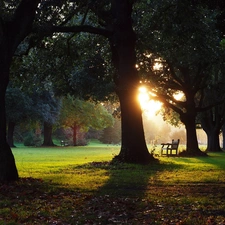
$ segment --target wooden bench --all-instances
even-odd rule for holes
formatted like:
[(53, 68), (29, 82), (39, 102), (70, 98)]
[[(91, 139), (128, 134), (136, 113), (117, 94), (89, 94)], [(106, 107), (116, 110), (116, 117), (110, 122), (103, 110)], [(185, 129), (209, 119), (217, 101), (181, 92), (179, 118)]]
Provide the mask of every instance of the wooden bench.
[(168, 156), (177, 156), (178, 154), (178, 150), (180, 139), (174, 140), (173, 138), (172, 143), (162, 143), (161, 146), (162, 144), (161, 151), (161, 156), (165, 155)]
[(64, 147), (69, 146), (68, 142), (67, 142), (63, 140), (60, 142), (62, 144), (60, 145)]

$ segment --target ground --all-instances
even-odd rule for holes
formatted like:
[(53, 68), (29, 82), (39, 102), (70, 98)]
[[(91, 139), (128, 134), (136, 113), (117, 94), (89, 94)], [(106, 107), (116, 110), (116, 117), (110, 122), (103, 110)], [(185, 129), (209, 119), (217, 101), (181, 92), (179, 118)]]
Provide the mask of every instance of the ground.
[[(94, 193), (68, 189), (65, 187), (58, 187), (54, 184), (47, 183), (39, 179), (23, 178), (15, 183), (4, 184), (0, 185), (0, 224), (59, 224), (63, 225), (76, 224), (86, 225), (93, 224), (184, 224), (206, 225), (221, 224), (225, 224), (225, 184), (209, 184), (161, 185), (152, 185), (142, 190), (142, 187), (119, 187), (127, 190), (109, 190), (107, 195), (104, 191)], [(141, 196), (136, 195), (135, 193), (144, 191), (145, 194)], [(119, 192), (124, 193), (124, 191), (128, 194), (119, 196)]]

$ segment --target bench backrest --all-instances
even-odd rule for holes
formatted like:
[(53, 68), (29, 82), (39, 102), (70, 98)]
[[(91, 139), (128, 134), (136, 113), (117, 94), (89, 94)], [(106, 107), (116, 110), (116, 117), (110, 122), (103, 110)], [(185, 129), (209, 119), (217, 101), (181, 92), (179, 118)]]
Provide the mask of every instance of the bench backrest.
[(181, 139), (176, 140), (176, 142), (173, 138), (172, 142), (171, 149), (176, 149), (174, 150), (178, 149), (179, 144), (180, 140)]

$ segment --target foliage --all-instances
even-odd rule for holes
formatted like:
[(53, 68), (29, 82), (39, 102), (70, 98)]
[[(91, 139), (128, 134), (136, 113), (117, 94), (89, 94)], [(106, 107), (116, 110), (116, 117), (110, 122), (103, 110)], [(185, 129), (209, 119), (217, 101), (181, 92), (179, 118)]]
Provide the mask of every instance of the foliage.
[[(64, 96), (68, 94), (87, 99), (104, 100), (114, 94), (114, 87), (112, 78), (113, 70), (110, 60), (110, 53), (108, 43), (106, 40), (99, 36), (94, 36), (90, 34), (81, 33), (77, 34), (73, 34), (55, 33), (54, 35), (46, 37), (38, 44), (30, 50), (27, 55), (25, 55), (19, 59), (15, 58), (12, 68), (12, 79), (22, 88), (26, 90), (41, 89), (54, 90), (54, 93), (58, 96)], [(75, 18), (72, 23), (76, 23)]]
[[(221, 36), (215, 25), (217, 13), (209, 10), (200, 5), (194, 7), (186, 1), (179, 2), (163, 0), (157, 2), (152, 1), (148, 8), (143, 9), (147, 16), (143, 16), (140, 20), (142, 22), (144, 29), (140, 31), (140, 45), (143, 44), (145, 50), (142, 65), (148, 67), (146, 68), (151, 84), (151, 88), (157, 92), (161, 100), (173, 103), (178, 108), (185, 112), (184, 105), (185, 100), (180, 102), (175, 100), (173, 96), (177, 91), (182, 91), (186, 96), (188, 88), (195, 97), (196, 104), (199, 105), (200, 97), (198, 92), (207, 85), (207, 82), (211, 81), (211, 73), (213, 64), (222, 58), (223, 53), (220, 47)], [(161, 63), (161, 69), (155, 70), (152, 68), (156, 62)], [(189, 20), (185, 19), (188, 14)], [(174, 108), (171, 104), (167, 104)]]
[[(52, 40), (50, 39), (46, 39), (42, 42), (44, 46), (32, 48), (27, 55), (22, 56), (18, 59), (14, 59), (11, 73), (13, 82), (25, 91), (32, 93), (34, 89), (39, 91), (43, 90), (48, 91), (52, 91), (55, 83), (55, 87), (56, 86), (62, 87), (63, 86), (68, 88), (66, 84), (68, 81), (71, 70), (73, 66), (74, 55), (68, 55), (66, 47), (64, 42), (60, 38), (64, 38), (60, 36), (56, 36), (56, 38)], [(55, 41), (59, 39), (59, 42)], [(19, 72), (20, 76), (17, 76)], [(60, 44), (61, 48), (58, 47)], [(57, 44), (53, 43), (56, 42)]]
[(24, 138), (24, 146), (41, 146), (42, 142), (41, 136), (37, 135), (30, 131), (31, 132), (28, 132)]
[[(141, 17), (138, 17), (137, 24), (138, 25), (143, 24), (143, 29), (137, 26), (137, 32), (139, 33), (140, 57), (138, 67), (143, 74), (143, 81), (154, 94), (153, 98), (163, 102), (165, 108), (165, 112), (172, 112), (166, 108), (170, 108), (178, 114), (181, 121), (185, 125), (187, 132), (187, 149), (186, 153), (192, 155), (203, 153), (199, 151), (195, 129), (196, 123), (196, 116), (201, 112), (208, 109), (214, 105), (219, 103), (221, 99), (214, 98), (213, 105), (206, 101), (206, 92), (208, 88), (219, 74), (223, 74), (224, 68), (224, 51), (221, 46), (222, 35), (217, 26), (217, 21), (220, 11), (214, 9), (210, 9), (205, 5), (198, 2), (181, 1), (171, 1), (163, 0), (161, 1), (149, 1), (149, 7), (144, 7), (144, 4), (140, 4), (136, 11), (143, 13)], [(175, 125), (177, 116), (178, 115), (171, 113), (163, 118), (168, 119)], [(178, 93), (183, 93), (184, 97), (181, 99), (176, 99), (174, 95)]]
[(116, 118), (115, 117), (115, 121), (113, 125), (113, 126), (105, 128), (102, 132), (102, 134), (99, 140), (103, 142), (103, 143), (110, 144), (117, 144), (121, 143), (121, 123), (120, 119)]
[(8, 87), (6, 93), (6, 109), (7, 121), (12, 122), (19, 123), (25, 120), (28, 120), (31, 113), (32, 107), (32, 99), (23, 92), (18, 88), (16, 88)]
[(67, 97), (62, 99), (62, 105), (60, 115), (60, 123), (64, 125), (66, 127), (72, 127), (75, 125), (86, 131), (90, 128), (98, 129), (102, 129), (113, 124), (113, 119), (112, 115), (108, 113), (108, 112), (100, 103), (98, 104), (88, 101), (83, 101), (77, 98), (73, 98), (73, 97), (68, 95)]
[(35, 146), (34, 139), (34, 134), (30, 132), (29, 132), (24, 139), (24, 145), (27, 146)]
[(71, 73), (71, 78), (69, 79), (69, 83), (71, 87), (71, 95), (79, 96), (87, 100), (91, 99), (101, 101), (111, 98), (111, 95), (115, 94), (114, 91), (113, 76), (114, 70), (112, 67), (110, 58), (111, 56), (108, 43), (106, 40), (98, 36), (94, 36), (90, 34), (84, 34), (80, 34), (75, 36), (71, 41), (76, 47), (76, 53), (79, 57), (74, 62), (74, 67)]
[(165, 107), (160, 110), (160, 114), (161, 114), (164, 120), (165, 121), (172, 125), (173, 126), (178, 127), (182, 124), (180, 120), (180, 115), (176, 112), (171, 109), (172, 108)]
[[(16, 122), (17, 124), (22, 123), (29, 122), (27, 121), (34, 122), (39, 121), (43, 122), (44, 121), (52, 124), (56, 123), (58, 117), (60, 105), (60, 101), (56, 98), (52, 92), (43, 90), (37, 90), (33, 89), (32, 93), (28, 93), (24, 91), (17, 87), (8, 87), (6, 94), (6, 112), (8, 121), (12, 122)], [(32, 117), (32, 121), (31, 120)]]
[(57, 120), (59, 115), (60, 109), (61, 104), (59, 99), (55, 97), (53, 92), (40, 90), (41, 91), (34, 91), (32, 95), (33, 103), (32, 108), (33, 106), (33, 110), (32, 117), (42, 122), (47, 122), (51, 124), (57, 123), (56, 122)]

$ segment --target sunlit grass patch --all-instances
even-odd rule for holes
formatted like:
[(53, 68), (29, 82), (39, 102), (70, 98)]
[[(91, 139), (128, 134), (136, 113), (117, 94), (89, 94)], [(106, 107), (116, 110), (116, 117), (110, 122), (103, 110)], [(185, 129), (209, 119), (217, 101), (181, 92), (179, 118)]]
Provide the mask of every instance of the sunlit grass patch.
[[(19, 173), (21, 177), (29, 177), (40, 178), (53, 181), (57, 183), (70, 184), (78, 188), (84, 188), (90, 182), (89, 187), (93, 187), (93, 191), (102, 185), (104, 185), (110, 177), (115, 177), (118, 179), (123, 176), (119, 183), (128, 182), (130, 177), (131, 182), (138, 182), (139, 179), (148, 179), (149, 184), (156, 183), (160, 183), (175, 184), (193, 182), (197, 183), (202, 182), (225, 182), (225, 172), (224, 153), (213, 153), (209, 154), (209, 157), (187, 158), (175, 157), (159, 157), (160, 163), (161, 164), (144, 166), (136, 165), (129, 166), (124, 169), (116, 169), (121, 172), (112, 171), (112, 166), (102, 166), (98, 167), (95, 165), (90, 166), (90, 162), (98, 162), (111, 161), (114, 155), (118, 153), (119, 147), (115, 147), (102, 145), (101, 147), (68, 147), (46, 148), (18, 148), (13, 151), (14, 153)], [(135, 180), (131, 179), (135, 176)]]
[[(167, 169), (157, 172), (157, 178), (159, 181), (171, 184), (182, 183), (189, 183), (191, 182), (196, 183), (207, 182), (213, 183), (218, 182), (216, 183), (221, 183), (225, 182), (225, 153), (209, 153), (208, 157), (185, 158), (181, 157), (161, 157), (160, 159), (162, 166), (167, 165), (171, 165)], [(176, 166), (180, 166), (177, 169)]]
[(118, 153), (119, 148), (117, 147), (111, 148), (113, 147), (105, 147), (105, 144), (104, 147), (92, 147), (88, 146), (80, 147), (69, 147), (35, 148), (30, 148), (24, 147), (13, 149), (13, 152), (19, 172), (22, 177), (33, 176), (37, 177), (38, 173), (46, 174), (47, 173), (53, 173), (58, 170), (71, 165), (78, 165), (83, 164), (94, 161), (100, 161), (111, 160), (114, 156), (114, 155)]

